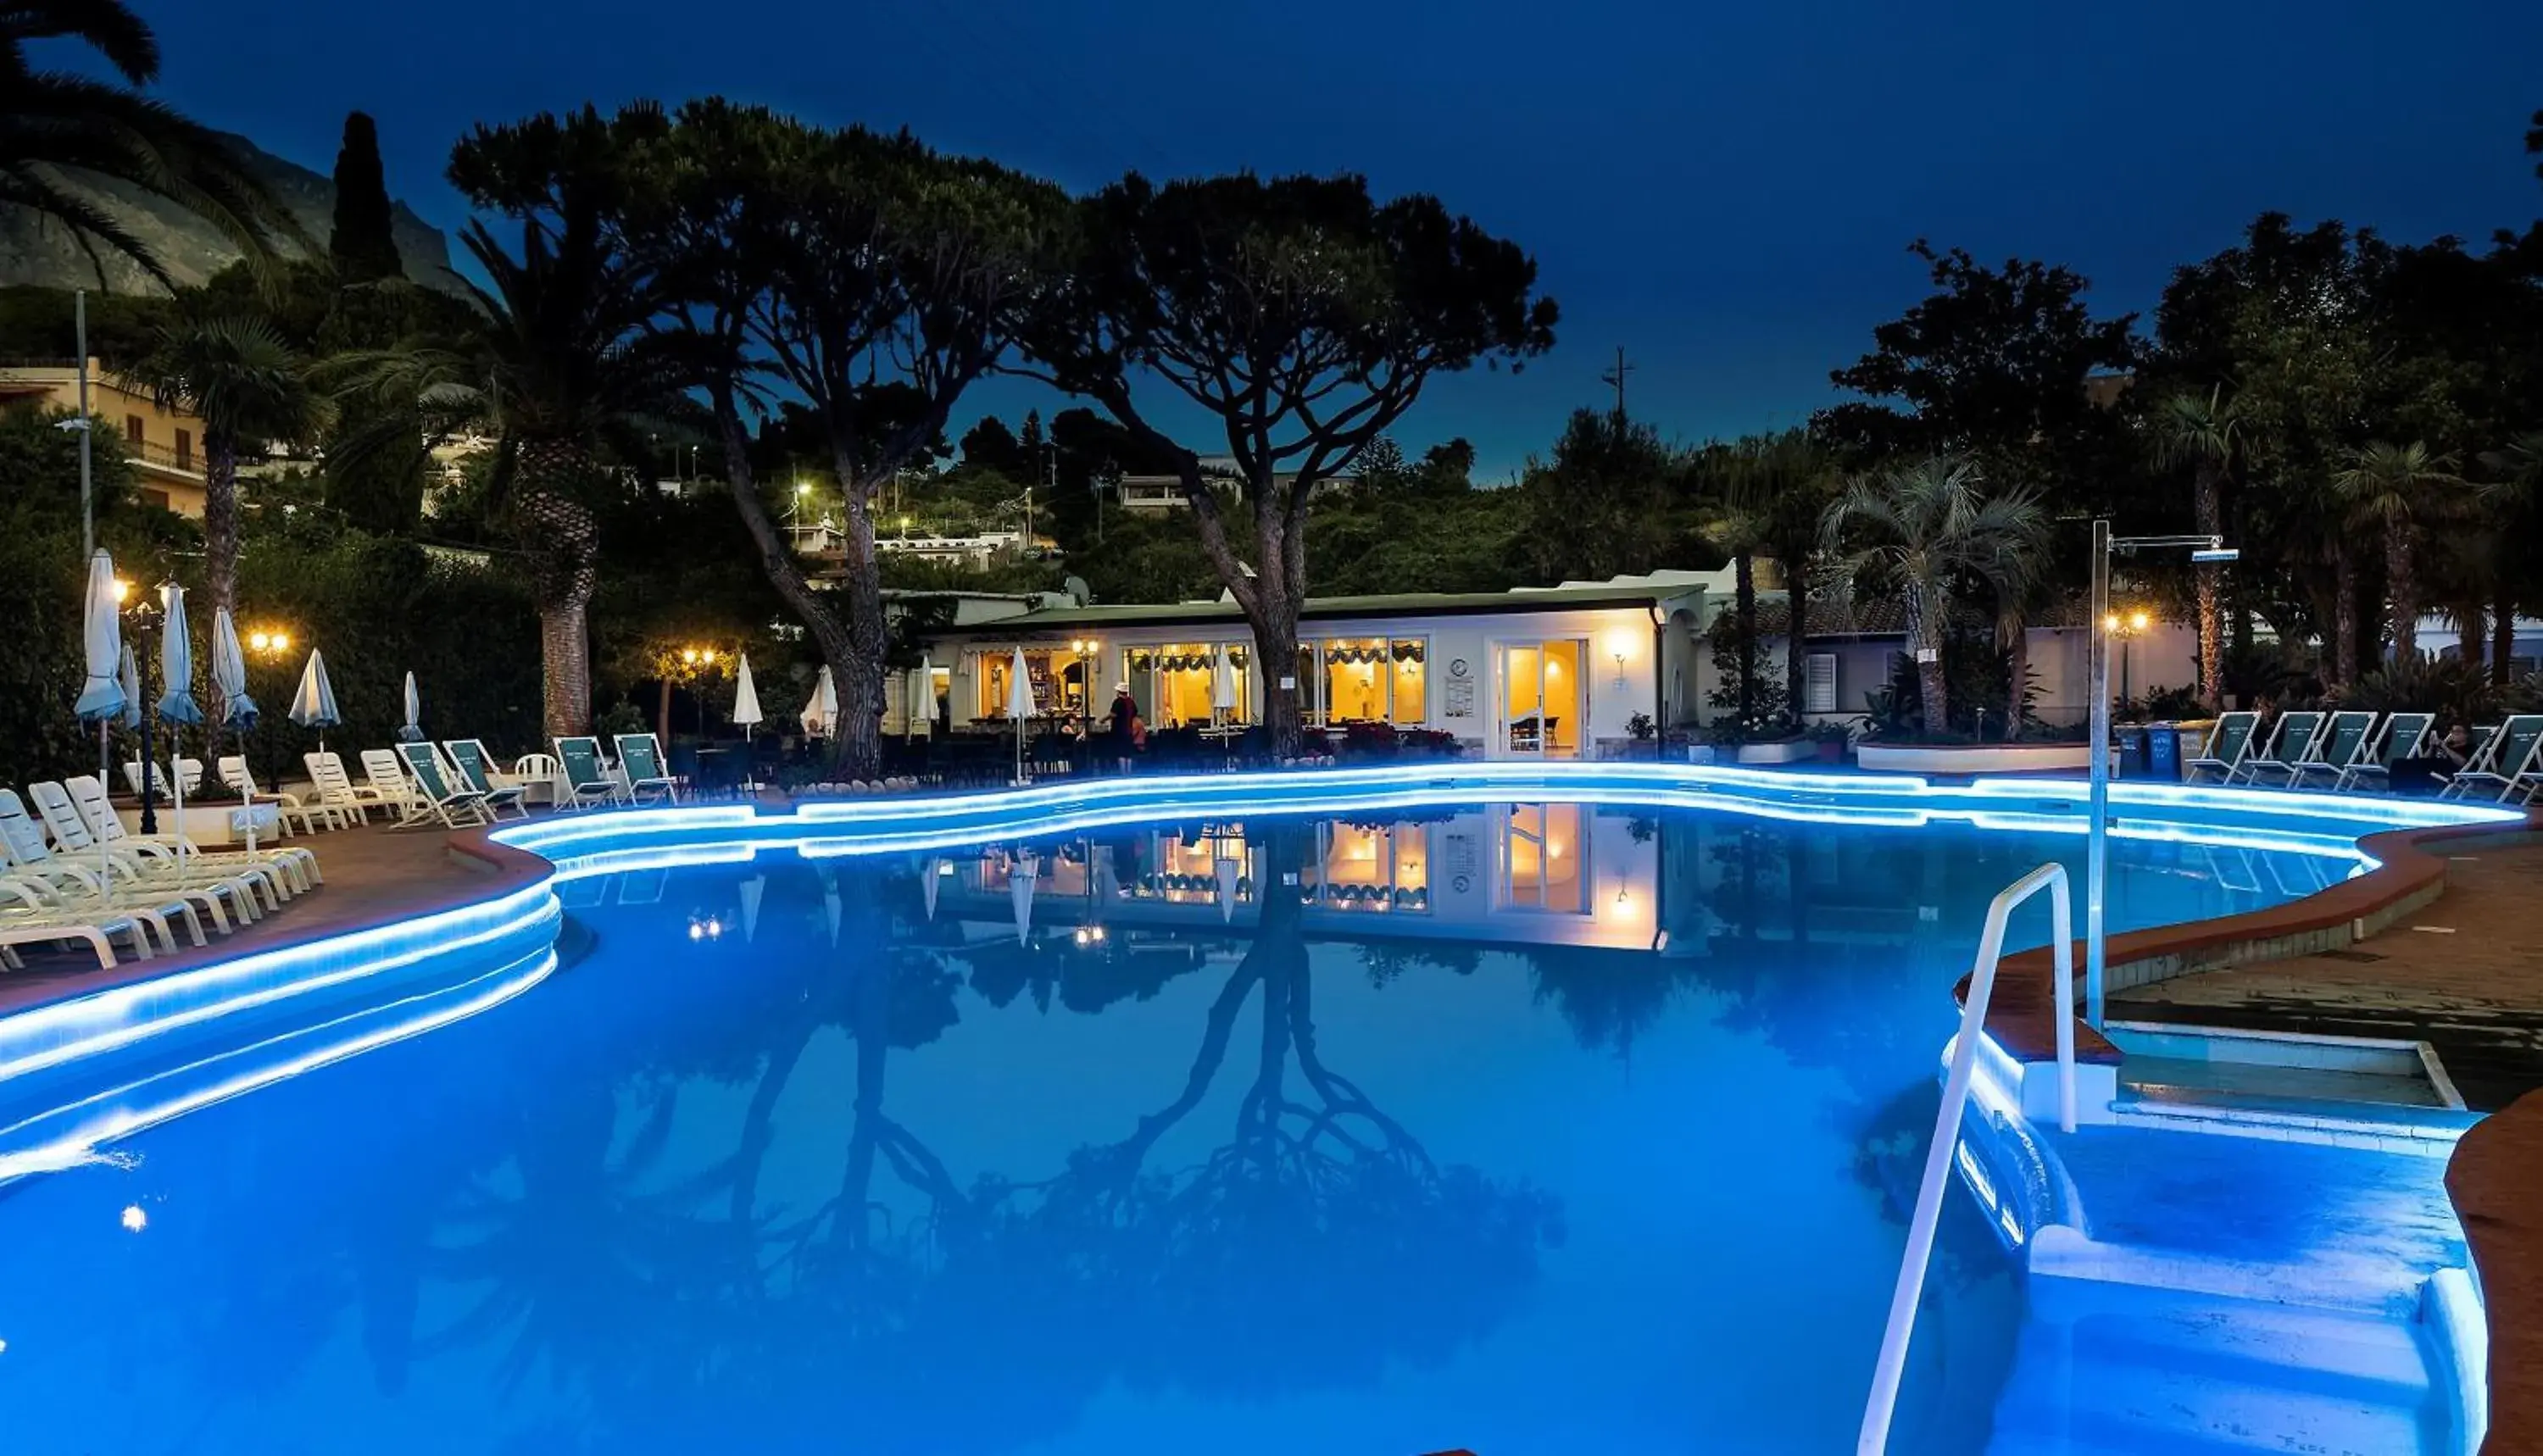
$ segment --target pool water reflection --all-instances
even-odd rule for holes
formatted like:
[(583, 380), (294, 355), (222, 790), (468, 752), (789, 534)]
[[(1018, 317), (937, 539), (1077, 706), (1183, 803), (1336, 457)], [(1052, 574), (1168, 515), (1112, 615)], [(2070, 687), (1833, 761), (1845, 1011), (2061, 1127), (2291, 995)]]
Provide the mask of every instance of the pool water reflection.
[[(129, 1167), (92, 1167), (0, 1189), (0, 1395), (10, 1450), (1128, 1452), (1797, 1451), (1843, 1449), (1859, 1413), (1933, 1102), (1933, 1069), (1986, 897), (2042, 858), (2080, 856), (2080, 841), (1945, 829), (1844, 830), (1699, 814), (1520, 804), (1386, 819), (1163, 825), (927, 857), (806, 859), (780, 848), (741, 864), (586, 878), (562, 885), (579, 955), (536, 991), (471, 1020), (162, 1126), (128, 1143)], [(2020, 1282), (1965, 1197), (1948, 1223), (1892, 1449), (1979, 1451), (2021, 1320)], [(2119, 928), (2254, 908), (2347, 875), (2354, 860), (2122, 841), (2112, 918)]]

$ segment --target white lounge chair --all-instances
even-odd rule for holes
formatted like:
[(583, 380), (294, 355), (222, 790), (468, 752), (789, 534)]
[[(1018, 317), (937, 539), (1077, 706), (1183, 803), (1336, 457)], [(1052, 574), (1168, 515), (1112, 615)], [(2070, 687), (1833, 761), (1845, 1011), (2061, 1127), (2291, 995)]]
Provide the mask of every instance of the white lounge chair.
[(622, 802), (626, 791), (603, 760), (596, 736), (578, 735), (555, 738), (559, 768), (556, 797), (557, 806), (562, 809), (587, 807)]
[[(58, 845), (67, 853), (103, 846), (106, 850), (126, 855), (135, 866), (178, 882), (239, 883), (261, 891), (265, 909), (274, 908), (318, 880), (315, 855), (303, 847), (279, 847), (250, 851), (228, 849), (206, 850), (180, 834), (138, 835), (126, 829), (107, 799), (103, 786), (94, 776), (77, 776), (57, 784), (35, 783), (28, 789)], [(256, 895), (248, 895), (246, 914), (233, 904), (235, 918), (254, 920)]]
[(2290, 787), (2307, 787), (2318, 781), (2322, 787), (2336, 789), (2347, 780), (2349, 771), (2370, 756), (2378, 715), (2368, 711), (2346, 711), (2333, 714), (2325, 731), (2316, 734), (2313, 756), (2291, 765)]
[(2185, 783), (2198, 783), (2209, 776), (2219, 783), (2231, 783), (2239, 773), (2251, 749), (2251, 740), (2259, 719), (2256, 712), (2238, 711), (2224, 714), (2217, 720), (2201, 755), (2192, 758), (2186, 766)]
[[(2268, 777), (2285, 786), (2295, 784), (2297, 767), (2313, 759), (2324, 715), (2318, 711), (2301, 710), (2282, 713), (2269, 738), (2269, 746), (2248, 754), (2240, 770), (2240, 780), (2258, 786)], [(2237, 782), (2235, 777), (2228, 776), (2227, 783)]]
[(5, 878), (18, 908), (78, 924), (100, 925), (131, 917), (158, 931), (167, 950), (177, 949), (170, 921), (183, 921), (193, 945), (206, 945), (201, 917), (208, 915), (223, 933), (229, 927), (217, 897), (208, 892), (163, 889), (119, 875), (110, 857), (102, 856), (80, 865), (54, 855), (45, 842), (44, 832), (14, 791), (0, 790), (0, 863), (8, 866)]
[(367, 823), (371, 808), (386, 807), (395, 812), (395, 805), (385, 804), (377, 792), (352, 782), (340, 756), (333, 752), (308, 752), (303, 755), (304, 766), (311, 778), (312, 792), (318, 803), (335, 811), (348, 823)]
[(2465, 767), (2449, 778), (2437, 797), (2447, 799), (2487, 799), (2500, 803), (2529, 804), (2543, 788), (2543, 715), (2515, 715), (2493, 728)]
[(2344, 791), (2375, 792), (2389, 788), (2393, 766), (2404, 760), (2428, 756), (2436, 715), (2429, 713), (2399, 713), (2387, 716), (2357, 759), (2342, 775), (2337, 787)]
[(369, 749), (360, 753), (366, 787), (378, 801), (398, 812), (402, 821), (411, 821), (425, 810), (409, 784), (405, 768), (397, 751), (389, 749)]
[(257, 787), (244, 756), (230, 755), (218, 758), (215, 767), (221, 785), (230, 795), (245, 798), (249, 803), (270, 805), (275, 807), (278, 821), (287, 833), (296, 821), (302, 833), (344, 827), (346, 819), (342, 811), (323, 803), (310, 803), (286, 792), (266, 792)]
[(416, 808), (403, 823), (410, 825), (435, 820), (450, 828), (470, 827), (491, 822), (493, 815), (481, 794), (458, 786), (431, 741), (401, 742), (395, 751), (413, 784)]
[(678, 781), (668, 770), (655, 734), (648, 731), (616, 734), (613, 741), (619, 755), (620, 777), (626, 788), (631, 803), (645, 803), (650, 799), (672, 803), (679, 802)]
[[(202, 920), (208, 916), (216, 932), (227, 933), (232, 921), (223, 904), (243, 910), (241, 919), (257, 918), (254, 888), (241, 881), (205, 882), (200, 875), (188, 880), (166, 873), (154, 864), (96, 845), (74, 811), (67, 811), (66, 833), (53, 834), (62, 851), (57, 855), (43, 844), (43, 833), (14, 791), (0, 791), (0, 844), (21, 881), (42, 884), (58, 910), (89, 911), (85, 897), (114, 912), (136, 910), (154, 918), (164, 932), (170, 918), (184, 920), (193, 945), (205, 944)], [(66, 807), (68, 801), (56, 783), (30, 784), (39, 805), (49, 802)], [(173, 950), (173, 934), (162, 935)]]

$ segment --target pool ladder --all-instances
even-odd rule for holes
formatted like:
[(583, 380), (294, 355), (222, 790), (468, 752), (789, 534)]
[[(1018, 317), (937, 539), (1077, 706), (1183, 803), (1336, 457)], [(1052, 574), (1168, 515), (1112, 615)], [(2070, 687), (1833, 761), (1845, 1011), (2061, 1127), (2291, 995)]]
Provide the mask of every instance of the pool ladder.
[(2035, 894), (2051, 887), (2052, 942), (2060, 1128), (2069, 1134), (2076, 1128), (2071, 892), (2065, 868), (2053, 861), (2027, 873), (1993, 897), (1988, 910), (1927, 1157), (1872, 1386), (1858, 1439), (1858, 1456), (1879, 1456), (1886, 1451), (1901, 1375), (1976, 1058), (2011, 912)]

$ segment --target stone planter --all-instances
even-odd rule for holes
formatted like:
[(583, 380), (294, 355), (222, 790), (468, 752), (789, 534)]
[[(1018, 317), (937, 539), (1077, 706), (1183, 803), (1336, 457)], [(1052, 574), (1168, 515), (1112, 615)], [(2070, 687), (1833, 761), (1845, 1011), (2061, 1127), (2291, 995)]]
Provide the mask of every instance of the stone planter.
[(2082, 743), (1931, 745), (1865, 741), (1856, 746), (1857, 765), (1865, 770), (1948, 776), (2036, 773), (2085, 773), (2090, 761), (2090, 746)]
[(1736, 762), (1742, 765), (1778, 765), (1813, 760), (1817, 757), (1817, 745), (1806, 737), (1761, 742), (1745, 743), (1738, 746)]

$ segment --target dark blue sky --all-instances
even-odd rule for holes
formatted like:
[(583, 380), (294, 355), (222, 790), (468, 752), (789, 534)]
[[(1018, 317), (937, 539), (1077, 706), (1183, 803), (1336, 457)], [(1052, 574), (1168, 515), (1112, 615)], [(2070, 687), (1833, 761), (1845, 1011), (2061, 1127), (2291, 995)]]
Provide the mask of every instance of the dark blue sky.
[[(1134, 167), (1158, 176), (1224, 170), (1365, 172), (1380, 192), (1427, 191), (1531, 249), (1565, 314), (1558, 350), (1517, 377), (1479, 374), (1438, 385), (1398, 432), (1410, 450), (1456, 433), (1474, 438), (1496, 477), (1550, 442), (1570, 408), (1606, 399), (1598, 377), (1619, 344), (1631, 352), (1633, 409), (1686, 439), (1795, 422), (1832, 397), (1825, 371), (1862, 351), (1871, 327), (1922, 295), (1924, 277), (1903, 247), (1919, 234), (1995, 260), (2017, 252), (2080, 268), (2107, 310), (2147, 308), (2173, 266), (2223, 248), (2258, 210), (2339, 216), (2410, 240), (2522, 224), (2543, 212), (2543, 192), (2519, 147), (2525, 115), (2543, 103), (2543, 4), (2517, 0), (2402, 5), (2330, 0), (1913, 6), (1886, 0), (1781, 4), (1352, 0), (136, 0), (168, 52), (164, 94), (193, 115), (325, 171), (347, 108), (378, 117), (392, 190), (446, 228), (464, 212), (439, 176), (450, 143), (470, 122), (579, 103), (727, 93), (828, 121), (910, 127), (942, 148), (978, 151), (1083, 189)], [(1007, 383), (980, 400), (1020, 415), (1028, 387)]]

